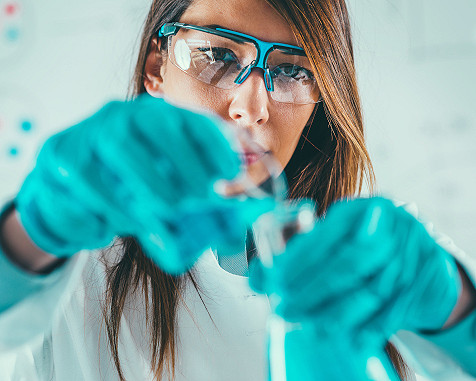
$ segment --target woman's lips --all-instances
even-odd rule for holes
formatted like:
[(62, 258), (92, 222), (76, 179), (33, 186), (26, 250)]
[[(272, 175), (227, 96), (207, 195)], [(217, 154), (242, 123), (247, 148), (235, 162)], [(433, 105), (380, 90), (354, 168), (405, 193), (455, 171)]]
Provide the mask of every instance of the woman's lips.
[(258, 161), (265, 155), (269, 153), (271, 151), (263, 151), (261, 152), (246, 152), (242, 153), (241, 158), (242, 156), (242, 161), (248, 166)]
[(250, 138), (240, 141), (241, 147), (240, 157), (243, 163), (248, 166), (258, 161), (265, 155), (272, 151), (267, 150), (262, 146), (258, 143)]

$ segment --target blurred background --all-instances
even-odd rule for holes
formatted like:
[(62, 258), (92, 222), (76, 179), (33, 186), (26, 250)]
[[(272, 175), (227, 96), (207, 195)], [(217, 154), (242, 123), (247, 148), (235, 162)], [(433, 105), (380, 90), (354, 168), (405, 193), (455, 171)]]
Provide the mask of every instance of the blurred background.
[[(368, 144), (377, 175), (378, 189), (383, 195), (408, 202), (416, 202), (426, 220), (433, 221), (437, 229), (449, 235), (463, 249), (476, 254), (476, 202), (473, 195), (476, 189), (476, 1), (470, 0), (348, 0), (353, 28), (357, 68), (366, 125)], [(40, 145), (51, 134), (76, 123), (93, 112), (110, 99), (125, 99), (134, 64), (138, 40), (150, 0), (84, 0), (80, 2), (65, 0), (0, 0), (0, 202), (4, 202), (15, 195), (24, 177), (32, 166)]]

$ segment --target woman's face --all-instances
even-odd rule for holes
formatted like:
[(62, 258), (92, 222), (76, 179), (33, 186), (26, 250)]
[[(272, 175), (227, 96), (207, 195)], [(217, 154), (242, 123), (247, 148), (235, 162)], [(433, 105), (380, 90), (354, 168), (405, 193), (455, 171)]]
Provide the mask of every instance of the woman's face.
[[(156, 49), (152, 49), (146, 64), (146, 74), (145, 87), (152, 96), (162, 95), (180, 105), (210, 110), (232, 124), (248, 129), (254, 141), (266, 151), (271, 151), (284, 168), (288, 162), (296, 147), (302, 132), (314, 109), (314, 104), (301, 105), (275, 102), (266, 90), (262, 69), (255, 69), (241, 85), (229, 90), (213, 87), (187, 75), (168, 60), (164, 61), (158, 75), (156, 63), (158, 58)], [(195, 0), (182, 16), (180, 22), (201, 26), (214, 24), (253, 36), (264, 41), (277, 42), (294, 45), (298, 43), (286, 21), (271, 7), (262, 0)]]

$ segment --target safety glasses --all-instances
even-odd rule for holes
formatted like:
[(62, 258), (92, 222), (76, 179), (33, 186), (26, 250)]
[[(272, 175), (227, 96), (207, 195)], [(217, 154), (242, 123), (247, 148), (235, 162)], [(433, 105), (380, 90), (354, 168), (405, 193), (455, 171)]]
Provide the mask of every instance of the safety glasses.
[(170, 61), (178, 68), (188, 75), (204, 83), (223, 89), (231, 89), (243, 83), (255, 67), (263, 70), (263, 77), (266, 88), (272, 99), (278, 102), (298, 104), (311, 104), (319, 102), (319, 92), (317, 83), (311, 70), (311, 65), (303, 49), (296, 46), (279, 43), (262, 41), (252, 36), (218, 27), (210, 28), (175, 22), (164, 24), (158, 32), (158, 36), (167, 38), (167, 50)]

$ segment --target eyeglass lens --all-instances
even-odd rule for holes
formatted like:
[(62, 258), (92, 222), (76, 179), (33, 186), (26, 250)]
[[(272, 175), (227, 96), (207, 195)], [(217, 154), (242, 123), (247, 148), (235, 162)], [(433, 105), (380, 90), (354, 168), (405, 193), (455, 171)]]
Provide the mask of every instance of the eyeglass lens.
[[(173, 64), (190, 76), (199, 80), (204, 83), (223, 89), (230, 89), (236, 86), (235, 80), (245, 68), (254, 63), (257, 57), (257, 48), (253, 43), (220, 36), (200, 31), (181, 28), (176, 35), (168, 36), (168, 46), (169, 58)], [(270, 52), (267, 61), (274, 87), (270, 93), (273, 100), (280, 102), (302, 104), (317, 103), (319, 99), (319, 93), (316, 81), (311, 71), (309, 61), (305, 55), (289, 54), (289, 50), (277, 49)]]

